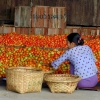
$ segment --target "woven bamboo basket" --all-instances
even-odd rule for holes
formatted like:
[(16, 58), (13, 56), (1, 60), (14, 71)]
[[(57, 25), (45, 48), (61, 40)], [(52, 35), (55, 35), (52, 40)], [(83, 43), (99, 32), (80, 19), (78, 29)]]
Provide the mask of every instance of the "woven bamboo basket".
[(42, 85), (43, 79), (43, 75), (44, 75), (43, 71), (39, 70), (37, 70), (30, 68), (21, 67), (18, 67), (14, 68), (7, 68), (6, 71), (7, 87), (7, 90), (14, 91), (19, 93), (34, 92), (41, 92)]
[(53, 73), (55, 72), (52, 70), (49, 71), (44, 71), (43, 83), (44, 81), (45, 83), (45, 79), (46, 75)]
[(56, 92), (57, 93), (61, 92), (72, 93), (75, 89), (78, 83), (81, 79), (79, 76), (66, 74), (49, 74), (45, 76), (45, 80), (47, 83), (47, 84), (49, 87), (52, 93)]

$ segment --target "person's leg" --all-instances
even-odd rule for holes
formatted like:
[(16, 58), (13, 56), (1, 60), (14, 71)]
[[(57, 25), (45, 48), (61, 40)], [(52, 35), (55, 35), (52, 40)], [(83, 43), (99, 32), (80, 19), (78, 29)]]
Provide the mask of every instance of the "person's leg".
[(77, 86), (79, 88), (90, 88), (96, 86), (96, 85), (98, 82), (98, 78), (97, 74), (89, 78), (85, 79), (83, 79), (80, 81), (79, 82)]
[(70, 74), (73, 74), (74, 76), (74, 67), (71, 63), (70, 65)]

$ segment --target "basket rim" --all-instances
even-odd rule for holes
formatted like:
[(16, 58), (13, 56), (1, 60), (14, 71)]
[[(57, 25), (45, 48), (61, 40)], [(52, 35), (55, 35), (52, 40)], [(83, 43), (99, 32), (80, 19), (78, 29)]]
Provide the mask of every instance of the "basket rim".
[[(9, 71), (19, 72), (18, 71), (20, 72), (20, 70), (15, 70), (13, 69), (17, 69), (28, 70), (33, 70), (35, 72), (40, 72), (45, 73), (40, 69), (39, 69), (31, 67), (9, 67), (11, 68), (6, 68), (6, 72)], [(32, 73), (32, 72), (31, 71), (31, 73)]]
[(25, 70), (29, 69), (35, 70), (39, 70), (43, 71), (41, 69), (32, 67), (27, 67), (20, 66), (16, 67), (12, 67), (6, 68), (6, 70), (17, 69), (27, 69)]
[(53, 81), (49, 80), (51, 81), (48, 80), (44, 80), (47, 82), (52, 82), (53, 83), (57, 82), (64, 83), (69, 82), (69, 83), (73, 82), (77, 82), (81, 80), (81, 78), (77, 78), (76, 80), (70, 81), (72, 80), (62, 81), (64, 80), (60, 81), (56, 81), (58, 80)]
[[(76, 79), (72, 80), (48, 80), (45, 76), (44, 80), (47, 82), (54, 82), (52, 83), (57, 82), (63, 83), (68, 82), (77, 82), (81, 80), (81, 78), (80, 77), (76, 75), (66, 74), (51, 74), (53, 73), (47, 75), (47, 76), (51, 75), (52, 77), (54, 75), (56, 77), (55, 75), (57, 75), (66, 77), (68, 75), (74, 77), (78, 77)], [(65, 75), (66, 76), (64, 76), (64, 75)]]

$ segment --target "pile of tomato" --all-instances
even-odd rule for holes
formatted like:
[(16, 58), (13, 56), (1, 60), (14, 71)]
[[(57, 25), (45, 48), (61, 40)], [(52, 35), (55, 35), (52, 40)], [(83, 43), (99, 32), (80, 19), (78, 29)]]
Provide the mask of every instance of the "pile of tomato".
[[(17, 66), (32, 67), (41, 68), (42, 70), (47, 71), (51, 70), (52, 69), (48, 66), (44, 66), (45, 64), (49, 65), (49, 63), (50, 63), (56, 59), (65, 52), (66, 48), (67, 48), (67, 44), (66, 39), (67, 34), (59, 35), (41, 36), (43, 35), (29, 35), (13, 33), (10, 33), (6, 34), (0, 35), (0, 77), (5, 77), (5, 69), (9, 67), (19, 67)], [(93, 39), (94, 37), (90, 40), (91, 39), (87, 40), (86, 38), (85, 43), (85, 44), (89, 45), (92, 49), (97, 60), (96, 64), (100, 72), (100, 37), (98, 36)], [(70, 69), (70, 65), (68, 61), (62, 63), (59, 67), (55, 72), (56, 73), (61, 73), (59, 74), (65, 73), (69, 73)], [(99, 80), (100, 82), (100, 74), (98, 74)], [(89, 37), (88, 35), (87, 37)]]
[(13, 46), (33, 46), (42, 47), (57, 48), (65, 48), (67, 46), (66, 43), (66, 36), (68, 35), (53, 35), (49, 36), (35, 35), (26, 35), (14, 33), (10, 33), (2, 35), (0, 37), (0, 45)]
[[(58, 50), (56, 49), (50, 50), (50, 48), (46, 49), (48, 48), (32, 47), (10, 47), (4, 46), (6, 47), (1, 47), (0, 50), (0, 59), (1, 57), (0, 64), (0, 73), (1, 77), (5, 77), (5, 69), (9, 67), (16, 67), (20, 66), (29, 67), (39, 68), (45, 71), (47, 71), (51, 70), (51, 67), (50, 69), (49, 64), (56, 59), (62, 54), (65, 52), (62, 50)], [(56, 73), (69, 73), (69, 64), (68, 62), (64, 62), (55, 72)], [(47, 65), (49, 66), (45, 66), (46, 65)]]

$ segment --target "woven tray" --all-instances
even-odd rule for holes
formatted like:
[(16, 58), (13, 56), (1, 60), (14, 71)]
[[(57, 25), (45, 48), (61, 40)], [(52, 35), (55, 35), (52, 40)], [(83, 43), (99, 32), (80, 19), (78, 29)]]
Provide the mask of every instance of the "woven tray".
[(75, 90), (78, 83), (81, 79), (79, 76), (66, 74), (49, 74), (45, 76), (45, 80), (47, 83), (47, 84), (49, 87), (52, 93), (57, 92), (57, 93), (62, 92), (71, 93)]
[(42, 87), (43, 77), (44, 74), (43, 71), (39, 70), (38, 71), (33, 69), (34, 68), (19, 67), (15, 68), (10, 68), (6, 69), (6, 73), (7, 85), (7, 89), (13, 91), (20, 93), (33, 92), (40, 92)]

